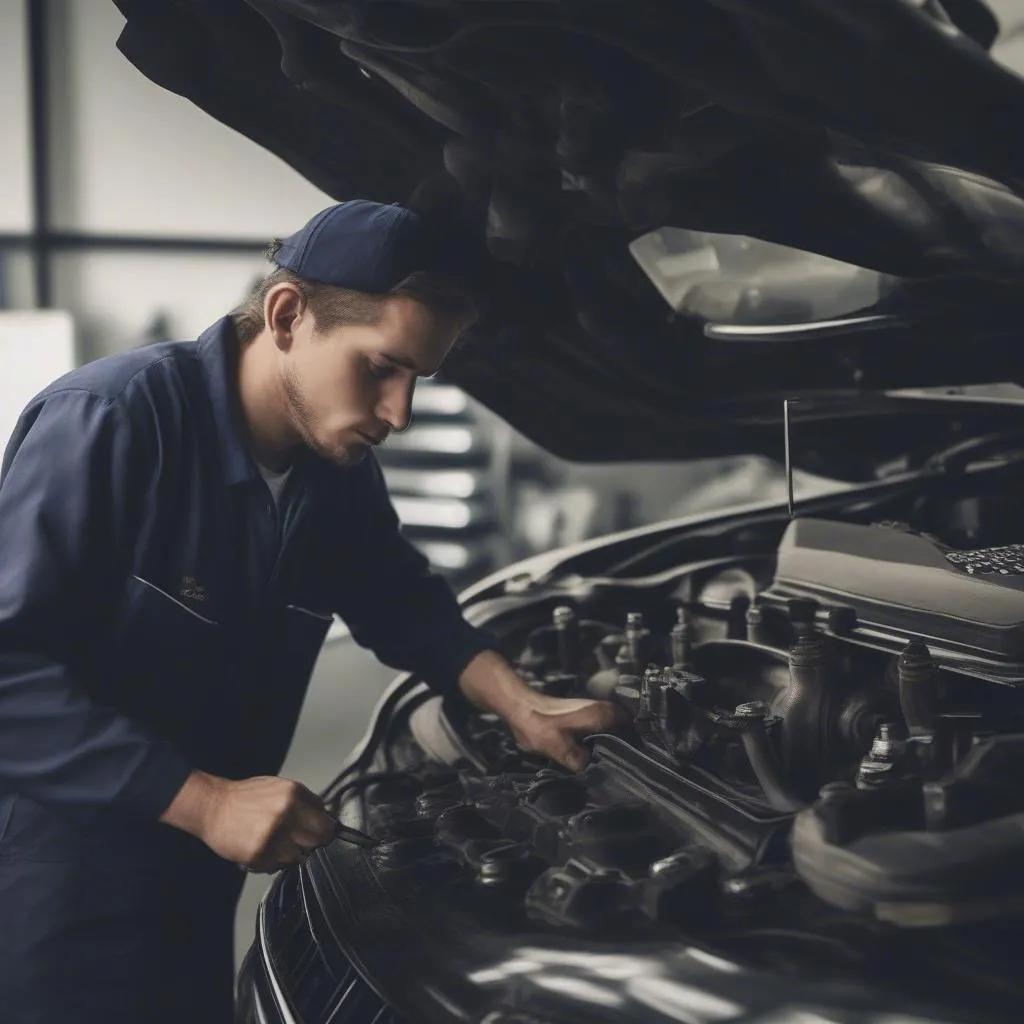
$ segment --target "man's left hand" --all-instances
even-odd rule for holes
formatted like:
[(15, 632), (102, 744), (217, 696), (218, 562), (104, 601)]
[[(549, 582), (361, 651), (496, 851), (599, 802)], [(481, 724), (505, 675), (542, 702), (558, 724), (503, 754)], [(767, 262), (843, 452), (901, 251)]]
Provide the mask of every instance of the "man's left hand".
[(513, 711), (508, 718), (508, 724), (518, 745), (527, 752), (539, 753), (553, 759), (572, 771), (581, 771), (588, 759), (587, 751), (578, 743), (578, 738), (596, 733), (615, 731), (629, 723), (629, 717), (625, 710), (607, 701), (550, 697), (536, 694), (531, 702)]
[(460, 689), (471, 702), (482, 710), (495, 712), (508, 724), (518, 745), (525, 750), (547, 756), (573, 771), (579, 771), (587, 762), (587, 751), (578, 743), (578, 738), (591, 734), (618, 730), (629, 724), (629, 715), (625, 710), (607, 701), (551, 697), (537, 692), (527, 685), (503, 657), (492, 651), (483, 651), (472, 660), (460, 676)]

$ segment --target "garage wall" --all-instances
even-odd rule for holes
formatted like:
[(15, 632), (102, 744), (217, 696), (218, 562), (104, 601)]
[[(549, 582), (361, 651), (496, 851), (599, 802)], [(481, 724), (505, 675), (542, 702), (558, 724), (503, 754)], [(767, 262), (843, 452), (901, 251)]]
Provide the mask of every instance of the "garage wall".
[(88, 253), (67, 253), (54, 258), (54, 290), (57, 306), (75, 311), (80, 363), (150, 341), (191, 339), (233, 307), (268, 266), (261, 257), (210, 253), (189, 254), (127, 251), (99, 251)]
[(31, 228), (31, 201), (29, 147), (29, 103), (25, 83), (27, 79), (27, 48), (24, 4), (19, 0), (5, 0), (0, 5), (0, 94), (4, 99), (0, 106), (0, 136), (5, 142), (0, 148), (0, 232), (24, 232)]
[[(304, 180), (285, 163), (182, 99), (149, 82), (115, 47), (124, 21), (111, 0), (52, 0), (52, 103), (53, 229), (106, 236), (252, 240), (262, 242), (291, 231), (332, 200)], [(55, 303), (76, 313), (80, 358), (86, 360), (135, 345), (154, 328), (176, 338), (191, 337), (235, 304), (266, 265), (258, 255), (241, 254), (90, 250), (64, 253), (55, 264)]]
[[(24, 234), (32, 227), (32, 195), (30, 169), (30, 119), (29, 96), (26, 86), (28, 71), (25, 3), (21, 0), (3, 0), (0, 4), (0, 94), (4, 99), (0, 106), (0, 137), (5, 143), (0, 149), (0, 235)], [(35, 301), (29, 257), (24, 253), (0, 250), (0, 308), (28, 309)]]
[(64, 95), (55, 97), (55, 114), (64, 114), (65, 128), (57, 120), (54, 156), (62, 178), (54, 205), (56, 226), (90, 232), (177, 237), (268, 237), (294, 226), (331, 201), (276, 157), (196, 108), (193, 104), (151, 83), (115, 48), (124, 20), (111, 0), (62, 0), (54, 5), (55, 34), (63, 61), (54, 64), (56, 86)]

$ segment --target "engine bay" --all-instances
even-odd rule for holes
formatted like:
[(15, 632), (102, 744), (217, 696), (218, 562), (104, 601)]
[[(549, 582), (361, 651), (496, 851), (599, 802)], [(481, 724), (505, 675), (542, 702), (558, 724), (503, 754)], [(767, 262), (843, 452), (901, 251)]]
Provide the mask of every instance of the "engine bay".
[(1024, 994), (1013, 963), (1024, 915), (1024, 889), (1018, 867), (1024, 857), (1024, 632), (1024, 564), (1017, 549), (1004, 543), (974, 548), (892, 520), (852, 522), (806, 516), (782, 525), (774, 550), (726, 552), (706, 544), (708, 556), (648, 575), (579, 579), (559, 592), (540, 594), (489, 622), (524, 679), (541, 693), (612, 700), (631, 713), (627, 733), (589, 737), (590, 764), (576, 775), (519, 750), (501, 722), (456, 698), (424, 697), (407, 705), (377, 770), (328, 794), (337, 806), (356, 798), (367, 829), (381, 841), (370, 858), (382, 876), (434, 871), (461, 890), (489, 924), (609, 938), (618, 943), (680, 935), (777, 971), (817, 970), (967, 1007), (997, 1009)]

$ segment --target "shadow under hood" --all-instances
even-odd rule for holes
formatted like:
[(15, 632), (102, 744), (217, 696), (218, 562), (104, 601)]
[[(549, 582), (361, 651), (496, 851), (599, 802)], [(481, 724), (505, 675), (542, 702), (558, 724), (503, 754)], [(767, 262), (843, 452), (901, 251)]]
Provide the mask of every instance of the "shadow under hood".
[[(1016, 412), (1003, 405), (958, 403), (956, 418), (942, 401), (900, 401), (881, 394), (891, 388), (1019, 379), (1016, 338), (1024, 264), (1024, 144), (1017, 129), (1024, 111), (1024, 82), (988, 54), (999, 27), (981, 0), (861, 0), (856, 6), (819, 0), (638, 0), (114, 0), (127, 19), (118, 47), (147, 76), (267, 148), (337, 200), (360, 196), (405, 204), (459, 232), (478, 252), (487, 316), (449, 361), (448, 376), (532, 439), (561, 457), (589, 461), (684, 458), (741, 453), (781, 454), (781, 398), (801, 397), (800, 413), (815, 425), (793, 433), (796, 464), (845, 476), (870, 475), (880, 459), (942, 442), (954, 417), (957, 432), (997, 429)], [(795, 333), (708, 335), (703, 317), (673, 310), (629, 251), (631, 242), (665, 227), (762, 239), (879, 272), (871, 319)]]

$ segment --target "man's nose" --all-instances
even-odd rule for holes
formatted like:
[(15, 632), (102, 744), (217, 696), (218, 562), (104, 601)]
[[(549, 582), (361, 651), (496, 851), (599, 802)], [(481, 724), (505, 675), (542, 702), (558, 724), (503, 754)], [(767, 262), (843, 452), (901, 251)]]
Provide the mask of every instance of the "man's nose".
[(391, 430), (399, 433), (408, 427), (411, 419), (411, 410), (414, 381), (410, 384), (395, 381), (391, 386), (384, 389), (377, 411), (378, 417), (388, 424)]

